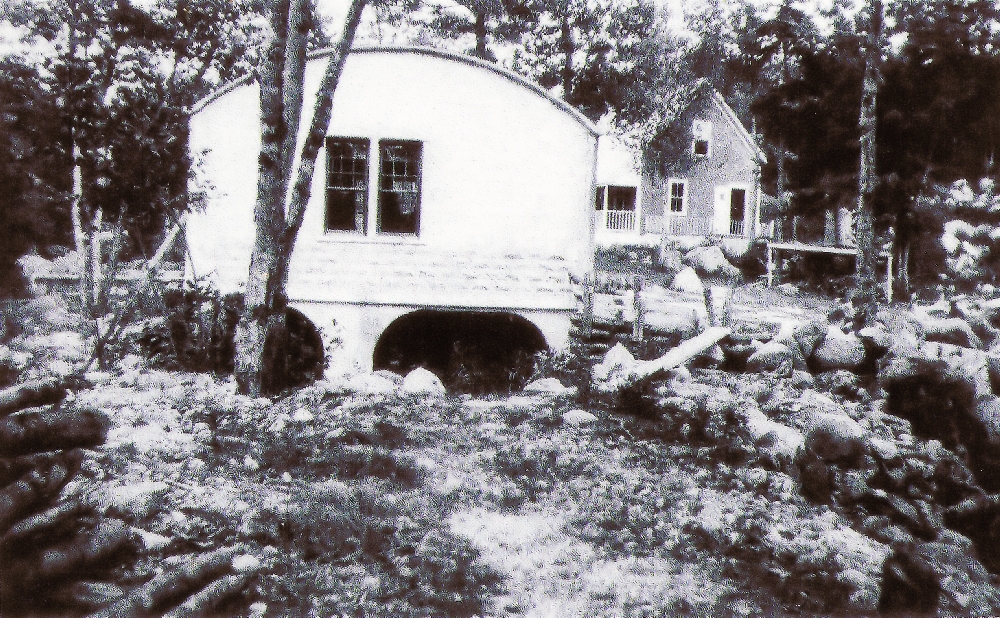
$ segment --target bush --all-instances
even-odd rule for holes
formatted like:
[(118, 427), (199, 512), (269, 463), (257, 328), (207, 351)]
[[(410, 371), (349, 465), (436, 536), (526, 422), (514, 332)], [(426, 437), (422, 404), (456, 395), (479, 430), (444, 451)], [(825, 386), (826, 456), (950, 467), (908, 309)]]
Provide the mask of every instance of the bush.
[[(242, 294), (223, 295), (209, 285), (196, 283), (168, 289), (163, 296), (163, 315), (153, 317), (144, 322), (138, 340), (138, 347), (155, 368), (228, 374), (233, 372), (235, 352), (234, 335), (244, 306)], [(322, 338), (314, 326), (300, 312), (289, 308), (286, 312), (286, 330), (271, 336), (265, 346), (265, 366), (262, 389), (265, 393), (276, 394), (290, 388), (302, 386), (322, 376), (325, 360)]]

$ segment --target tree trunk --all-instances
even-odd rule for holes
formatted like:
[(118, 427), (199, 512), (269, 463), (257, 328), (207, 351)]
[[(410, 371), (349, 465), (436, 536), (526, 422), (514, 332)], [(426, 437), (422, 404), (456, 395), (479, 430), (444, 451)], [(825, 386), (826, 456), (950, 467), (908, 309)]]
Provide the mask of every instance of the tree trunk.
[(855, 325), (860, 328), (871, 322), (877, 310), (876, 301), (877, 287), (875, 265), (876, 259), (874, 242), (873, 209), (872, 200), (877, 181), (876, 158), (876, 115), (877, 97), (880, 78), (882, 14), (882, 0), (869, 0), (868, 8), (869, 16), (867, 39), (865, 46), (865, 65), (859, 126), (861, 132), (860, 145), (860, 160), (858, 180), (858, 214), (856, 226), (856, 277), (853, 303), (856, 311)]
[(488, 48), (488, 30), (486, 20), (487, 16), (484, 10), (475, 11), (475, 19), (474, 30), (476, 38), (476, 44), (475, 55), (480, 58), (489, 61), (495, 61), (495, 58)]
[(572, 30), (568, 13), (562, 15), (561, 24), (561, 37), (560, 44), (564, 57), (563, 65), (561, 71), (561, 76), (563, 91), (563, 99), (568, 102), (572, 102), (572, 96), (574, 72), (573, 65), (573, 55), (575, 51), (575, 47), (572, 36)]
[(284, 309), (284, 299), (277, 293), (281, 290), (272, 276), (278, 261), (278, 239), (284, 228), (284, 208), (287, 171), (283, 166), (286, 130), (283, 97), (283, 79), (286, 56), (286, 38), (289, 9), (288, 0), (275, 0), (271, 7), (272, 40), (259, 74), (261, 121), (261, 148), (259, 158), (257, 197), (254, 212), (255, 236), (244, 303), (244, 311), (235, 333), (236, 348), (234, 373), (240, 392), (256, 397), (261, 395), (261, 377), (264, 347), (270, 316)]
[[(280, 380), (284, 362), (286, 288), (291, 255), (309, 197), (316, 160), (332, 115), (332, 99), (367, 0), (353, 0), (337, 51), (331, 58), (318, 94), (311, 127), (304, 144), (287, 214), (285, 210), (286, 193), (292, 170), (282, 162), (292, 159), (286, 149), (295, 147), (295, 139), (286, 139), (288, 118), (299, 116), (284, 109), (286, 105), (302, 101), (302, 63), (298, 74), (290, 75), (286, 68), (296, 57), (295, 46), (281, 39), (282, 25), (289, 19), (289, 5), (279, 0), (272, 10), (272, 28), (275, 34), (265, 62), (260, 72), (262, 136), (255, 217), (256, 235), (252, 253), (243, 314), (236, 330), (235, 378), (241, 392), (254, 396), (273, 391)], [(284, 90), (289, 87), (301, 89), (297, 97)], [(295, 37), (304, 45), (306, 37)]]

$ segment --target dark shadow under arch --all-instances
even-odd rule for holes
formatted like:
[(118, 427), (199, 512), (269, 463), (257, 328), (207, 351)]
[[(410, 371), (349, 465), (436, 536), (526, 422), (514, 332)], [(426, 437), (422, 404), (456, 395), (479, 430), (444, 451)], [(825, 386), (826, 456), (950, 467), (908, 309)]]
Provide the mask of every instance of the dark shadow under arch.
[(265, 369), (262, 379), (262, 389), (265, 393), (276, 394), (288, 389), (300, 387), (322, 377), (325, 366), (325, 353), (322, 338), (316, 326), (300, 311), (289, 307), (286, 311), (286, 329), (284, 333), (279, 333), (265, 343)]
[(450, 390), (477, 394), (508, 391), (520, 389), (531, 375), (533, 368), (533, 354), (548, 349), (544, 337), (532, 322), (518, 315), (504, 312), (418, 310), (395, 319), (382, 333), (374, 349), (373, 365), (376, 370), (384, 368), (404, 375), (416, 367), (424, 367), (438, 375)]

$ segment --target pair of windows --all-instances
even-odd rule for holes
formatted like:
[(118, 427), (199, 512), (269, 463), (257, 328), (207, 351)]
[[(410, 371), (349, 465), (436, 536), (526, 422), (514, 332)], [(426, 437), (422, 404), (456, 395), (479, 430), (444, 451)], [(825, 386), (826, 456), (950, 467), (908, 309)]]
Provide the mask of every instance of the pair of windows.
[(711, 153), (712, 131), (712, 123), (707, 121), (697, 120), (693, 122), (692, 129), (693, 138), (692, 145), (692, 154), (699, 157), (709, 157)]
[[(419, 141), (396, 140), (380, 140), (378, 144), (377, 177), (377, 233), (417, 235), (419, 227), (422, 145)], [(326, 229), (333, 231), (352, 231), (367, 234), (368, 226), (370, 139), (330, 137), (327, 141), (327, 182)]]
[(597, 187), (597, 193), (595, 203), (595, 209), (599, 211), (606, 209), (612, 211), (630, 211), (635, 210), (636, 202), (636, 188), (628, 186), (618, 186), (606, 185)]
[(670, 179), (669, 182), (668, 208), (670, 213), (680, 215), (687, 214), (688, 192), (687, 181), (683, 179)]

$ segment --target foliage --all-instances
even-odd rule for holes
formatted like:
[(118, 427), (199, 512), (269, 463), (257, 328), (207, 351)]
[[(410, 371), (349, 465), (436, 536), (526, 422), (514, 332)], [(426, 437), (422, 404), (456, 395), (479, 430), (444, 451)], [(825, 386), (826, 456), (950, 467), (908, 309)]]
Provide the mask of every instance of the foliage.
[[(139, 331), (132, 329), (128, 332), (136, 337), (135, 344), (152, 366), (164, 369), (231, 374), (234, 366), (234, 332), (244, 304), (239, 294), (222, 295), (210, 285), (197, 283), (169, 288), (163, 292), (161, 314), (146, 318)], [(304, 385), (320, 377), (325, 366), (325, 353), (321, 337), (312, 324), (297, 311), (289, 309), (287, 327), (281, 339), (269, 342), (272, 352), (279, 360), (274, 363), (272, 372), (267, 378), (267, 390), (274, 393)], [(126, 341), (120, 344), (127, 347), (131, 344)]]
[(68, 213), (65, 207), (65, 195), (69, 188), (67, 163), (59, 150), (64, 136), (55, 102), (42, 85), (39, 73), (22, 58), (8, 56), (0, 60), (0, 186), (5, 187), (0, 194), (0, 237), (5, 238), (0, 250), (0, 298), (15, 296), (25, 292), (16, 260), (33, 249), (46, 255), (53, 246), (66, 244), (69, 240)]

